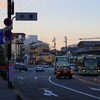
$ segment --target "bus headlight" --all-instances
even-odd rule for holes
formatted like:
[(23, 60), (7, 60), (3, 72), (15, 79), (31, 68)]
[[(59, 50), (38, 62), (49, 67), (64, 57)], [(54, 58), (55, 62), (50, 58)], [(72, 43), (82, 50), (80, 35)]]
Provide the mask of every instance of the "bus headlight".
[(100, 70), (97, 71), (100, 72)]

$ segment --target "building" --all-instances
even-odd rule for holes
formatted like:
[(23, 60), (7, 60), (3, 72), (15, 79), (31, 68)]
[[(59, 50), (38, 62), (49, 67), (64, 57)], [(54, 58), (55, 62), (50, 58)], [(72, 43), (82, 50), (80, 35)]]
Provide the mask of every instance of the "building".
[(100, 55), (100, 41), (80, 41), (77, 46), (80, 48), (74, 52), (72, 53), (75, 55), (89, 54), (93, 54)]
[(30, 46), (30, 59), (29, 63), (32, 64), (37, 64), (42, 63), (40, 64), (47, 63), (51, 64), (53, 60), (53, 57), (51, 53), (50, 55), (49, 48), (49, 44), (45, 43), (41, 41), (39, 41), (35, 43), (31, 43)]
[(11, 50), (12, 54), (12, 58), (11, 58), (14, 62), (19, 61), (17, 62), (22, 61), (23, 61), (25, 52), (24, 45), (24, 43), (23, 43), (25, 40), (25, 35), (26, 37), (25, 33), (13, 33), (12, 46), (12, 52)]
[(32, 43), (39, 41), (38, 40), (38, 36), (36, 35), (27, 35), (29, 36), (25, 39), (24, 44), (25, 49), (25, 53), (28, 54), (30, 53), (30, 48), (29, 44)]

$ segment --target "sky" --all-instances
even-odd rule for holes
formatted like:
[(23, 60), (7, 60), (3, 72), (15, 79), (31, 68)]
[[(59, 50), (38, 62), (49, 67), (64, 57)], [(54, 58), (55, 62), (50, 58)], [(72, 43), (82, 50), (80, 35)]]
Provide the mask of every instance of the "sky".
[[(54, 38), (55, 36), (56, 40), (56, 48), (59, 49), (65, 46), (65, 35), (67, 38), (67, 45), (78, 44), (80, 40), (78, 39), (81, 38), (91, 38), (100, 37), (100, 0), (14, 0), (15, 6), (15, 13), (18, 12), (37, 12), (38, 14), (38, 20), (36, 21), (16, 21), (14, 18), (13, 23), (13, 28), (12, 32), (24, 33), (27, 35), (25, 36), (32, 35), (38, 35), (38, 39), (48, 43), (53, 47), (54, 43), (52, 41)], [(7, 19), (7, 0), (0, 0), (0, 26), (1, 30), (4, 26), (4, 24), (3, 22), (6, 17)], [(16, 15), (14, 13), (14, 15), (12, 17)]]

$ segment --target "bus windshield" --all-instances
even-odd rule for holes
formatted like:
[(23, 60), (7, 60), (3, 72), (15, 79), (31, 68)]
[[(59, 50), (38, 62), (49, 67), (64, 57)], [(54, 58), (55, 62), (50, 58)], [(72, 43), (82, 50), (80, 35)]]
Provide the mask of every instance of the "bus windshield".
[(87, 59), (89, 60), (84, 60), (84, 66), (89, 67), (91, 66), (96, 67), (98, 66), (98, 61), (96, 60), (91, 59), (93, 60), (91, 60)]
[(69, 66), (69, 62), (67, 61), (58, 61), (57, 64), (60, 65), (64, 65)]

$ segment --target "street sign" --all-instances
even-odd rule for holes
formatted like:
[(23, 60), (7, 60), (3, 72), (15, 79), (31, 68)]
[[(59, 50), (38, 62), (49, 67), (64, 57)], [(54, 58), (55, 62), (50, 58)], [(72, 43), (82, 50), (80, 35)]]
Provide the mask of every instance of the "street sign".
[(37, 13), (33, 12), (35, 13), (31, 12), (33, 13), (25, 12), (26, 13), (22, 12), (17, 12), (16, 15), (16, 20), (19, 21), (37, 21)]
[(0, 29), (0, 44), (3, 44), (3, 29)]

